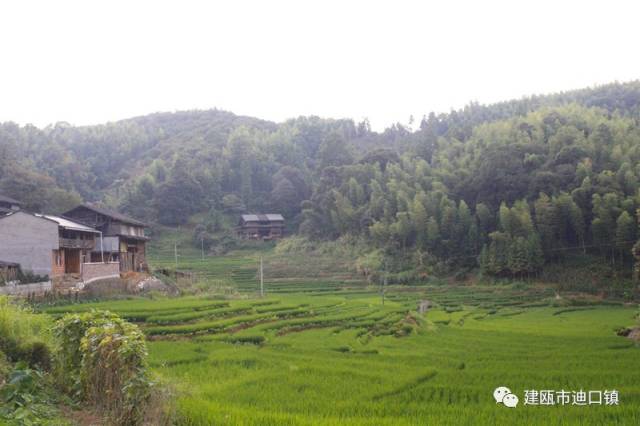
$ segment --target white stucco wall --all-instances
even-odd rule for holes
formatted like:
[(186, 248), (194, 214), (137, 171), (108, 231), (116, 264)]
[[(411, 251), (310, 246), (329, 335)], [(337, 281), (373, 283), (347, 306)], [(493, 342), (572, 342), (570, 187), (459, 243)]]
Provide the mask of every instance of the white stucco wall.
[(19, 263), (23, 271), (41, 275), (50, 275), (52, 266), (52, 251), (59, 248), (58, 224), (52, 221), (34, 216), (23, 212), (17, 212), (7, 216), (0, 217), (0, 260)]

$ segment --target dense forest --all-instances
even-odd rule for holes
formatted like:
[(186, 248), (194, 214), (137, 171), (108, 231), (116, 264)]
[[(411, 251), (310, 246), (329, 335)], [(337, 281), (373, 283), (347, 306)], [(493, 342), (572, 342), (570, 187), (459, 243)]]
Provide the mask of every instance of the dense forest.
[(547, 96), (536, 96), (486, 106), (474, 103), (446, 114), (428, 114), (418, 123), (396, 124), (382, 132), (372, 132), (368, 122), (301, 117), (278, 124), (218, 110), (155, 114), (96, 126), (75, 127), (61, 122), (43, 129), (11, 123), (0, 124), (0, 191), (24, 202), (27, 209), (60, 212), (79, 201), (102, 202), (150, 222), (173, 226), (185, 223), (194, 213), (203, 215), (207, 224), (200, 232), (217, 232), (221, 216), (243, 212), (281, 212), (287, 219), (291, 230), (314, 240), (345, 238), (367, 243), (372, 249), (370, 261), (378, 264), (391, 255), (426, 270), (437, 264), (452, 268), (479, 268), (491, 276), (523, 277), (538, 274), (545, 265), (575, 251), (598, 256), (614, 268), (631, 269), (633, 245), (637, 239), (637, 210), (640, 206), (640, 82), (613, 84)]

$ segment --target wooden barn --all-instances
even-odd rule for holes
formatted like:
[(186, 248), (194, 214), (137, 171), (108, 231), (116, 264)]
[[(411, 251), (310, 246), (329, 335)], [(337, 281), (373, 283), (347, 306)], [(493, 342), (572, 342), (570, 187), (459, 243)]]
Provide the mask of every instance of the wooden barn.
[(282, 237), (284, 232), (284, 219), (282, 215), (278, 214), (243, 214), (240, 218), (236, 231), (239, 237), (246, 239), (254, 239), (265, 240), (278, 239)]
[(97, 243), (92, 253), (92, 261), (96, 262), (101, 261), (104, 255), (106, 261), (120, 262), (120, 272), (148, 270), (146, 259), (146, 242), (150, 240), (145, 235), (146, 224), (115, 211), (89, 204), (83, 204), (63, 214), (64, 217), (68, 217), (96, 229), (102, 233), (102, 240)]
[(99, 235), (99, 231), (79, 223), (57, 216), (36, 214), (35, 216), (43, 218), (58, 223), (59, 247), (57, 250), (53, 250), (52, 271), (51, 277), (61, 276), (67, 274), (81, 274), (82, 270), (82, 265), (91, 261), (91, 254), (96, 246), (96, 239)]

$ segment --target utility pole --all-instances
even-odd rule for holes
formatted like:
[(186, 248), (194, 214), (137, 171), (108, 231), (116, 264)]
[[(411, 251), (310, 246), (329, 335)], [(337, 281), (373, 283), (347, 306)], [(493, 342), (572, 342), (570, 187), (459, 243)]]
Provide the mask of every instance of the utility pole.
[[(175, 267), (175, 271), (176, 285), (178, 282), (178, 260), (177, 241), (178, 236), (177, 234), (176, 236), (176, 240), (174, 243), (174, 247)], [(180, 226), (178, 225), (177, 231), (178, 229), (178, 234), (180, 233)]]
[(201, 249), (202, 257), (202, 261), (204, 261), (204, 239), (205, 238), (201, 237)]
[(386, 259), (383, 263), (383, 279), (381, 292), (382, 302), (383, 307), (385, 303), (385, 292), (387, 284), (387, 270)]
[(174, 248), (175, 266), (175, 271), (176, 285), (178, 281), (178, 256), (177, 247), (177, 243), (174, 243)]
[(264, 257), (260, 256), (260, 291), (261, 297), (264, 297), (264, 283), (263, 264), (263, 258)]

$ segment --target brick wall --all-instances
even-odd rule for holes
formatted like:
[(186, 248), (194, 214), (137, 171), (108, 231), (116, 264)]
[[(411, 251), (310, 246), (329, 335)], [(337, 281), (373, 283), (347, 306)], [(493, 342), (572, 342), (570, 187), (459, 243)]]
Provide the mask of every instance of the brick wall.
[[(52, 250), (52, 264), (51, 277), (58, 277), (64, 275), (65, 271), (65, 254), (64, 250)], [(57, 257), (59, 257), (60, 265), (57, 264)]]
[(86, 263), (82, 264), (82, 279), (86, 284), (99, 279), (114, 278), (120, 278), (120, 267), (119, 262), (108, 262), (106, 263)]

